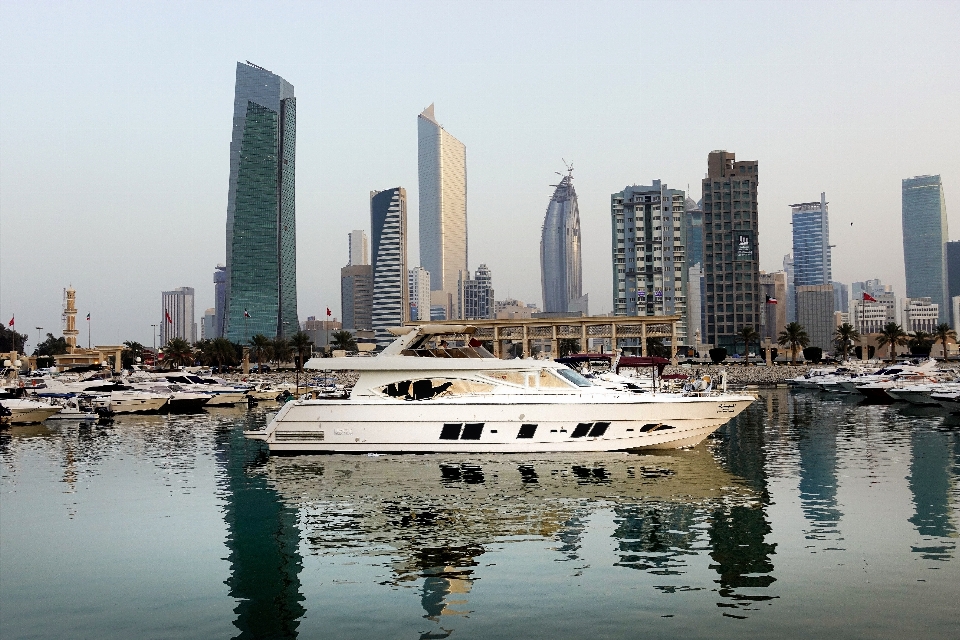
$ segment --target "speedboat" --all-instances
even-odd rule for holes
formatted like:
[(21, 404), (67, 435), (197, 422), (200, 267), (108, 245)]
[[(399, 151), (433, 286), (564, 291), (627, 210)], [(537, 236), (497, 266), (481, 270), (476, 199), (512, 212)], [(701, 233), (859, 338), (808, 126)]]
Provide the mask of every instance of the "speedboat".
[(347, 399), (300, 399), (288, 401), (264, 429), (244, 432), (248, 438), (265, 441), (272, 453), (466, 452), (561, 452), (669, 449), (695, 445), (752, 404), (754, 396), (712, 391), (681, 393), (636, 393), (599, 387), (565, 365), (550, 360), (528, 359), (501, 360), (490, 355), (472, 335), (477, 328), (467, 325), (424, 325), (390, 329), (397, 338), (375, 357), (343, 357), (312, 359), (305, 365), (309, 370), (358, 371), (359, 377)]
[(116, 390), (106, 393), (91, 395), (91, 403), (95, 409), (106, 409), (117, 414), (136, 413), (157, 413), (170, 401), (168, 396), (147, 391), (128, 389), (130, 390)]
[(94, 411), (90, 406), (81, 404), (77, 398), (70, 398), (60, 401), (61, 410), (48, 418), (52, 420), (95, 421), (99, 419), (100, 415)]
[(916, 384), (910, 384), (902, 386), (897, 386), (886, 389), (886, 393), (894, 399), (899, 401), (903, 401), (917, 405), (937, 406), (940, 404), (937, 399), (931, 397), (936, 393), (948, 393), (960, 391), (960, 384), (954, 383), (932, 383), (927, 382)]
[(209, 407), (216, 406), (230, 406), (247, 401), (247, 389), (231, 386), (220, 380), (213, 378), (208, 378), (186, 373), (164, 375), (165, 381), (179, 385), (185, 391), (199, 392), (208, 394), (212, 396), (205, 406)]
[(169, 400), (162, 410), (167, 413), (194, 413), (199, 411), (213, 398), (213, 394), (186, 390), (176, 384), (159, 381), (131, 383), (132, 388), (167, 396)]
[(0, 399), (0, 404), (9, 411), (11, 415), (7, 417), (10, 424), (30, 424), (43, 422), (61, 410), (59, 406), (37, 400), (21, 398)]

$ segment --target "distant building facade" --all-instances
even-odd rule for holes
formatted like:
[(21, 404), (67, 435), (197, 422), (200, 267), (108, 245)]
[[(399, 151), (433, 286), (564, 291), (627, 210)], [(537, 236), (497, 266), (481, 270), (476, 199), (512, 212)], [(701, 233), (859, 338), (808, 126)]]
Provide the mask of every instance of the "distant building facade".
[(791, 205), (793, 246), (794, 286), (829, 284), (832, 280), (832, 267), (829, 231), (828, 207), (825, 196), (822, 192), (820, 202), (811, 202)]
[(430, 277), (429, 272), (419, 266), (409, 270), (408, 275), (409, 300), (410, 308), (410, 319), (421, 321), (430, 320), (430, 300), (431, 296), (430, 285)]
[(821, 348), (825, 354), (834, 352), (833, 338), (835, 330), (834, 299), (833, 285), (823, 284), (821, 285), (802, 285), (797, 287), (797, 307), (798, 323), (804, 327), (809, 340), (809, 346)]
[[(951, 301), (955, 297), (960, 296), (960, 241), (946, 242), (947, 294)], [(955, 325), (960, 324), (960, 319), (956, 314), (952, 312), (952, 304), (951, 306), (951, 322)]]
[(907, 332), (915, 332), (920, 331), (933, 334), (939, 321), (940, 314), (938, 306), (930, 297), (911, 298), (907, 297), (903, 301), (903, 329)]
[(495, 306), (494, 290), (492, 286), (492, 273), (485, 264), (480, 264), (473, 279), (461, 280), (460, 290), (462, 296), (460, 305), (463, 310), (463, 318), (468, 320), (493, 318)]
[(904, 261), (906, 280), (906, 298), (930, 297), (932, 303), (938, 305), (941, 322), (948, 322), (947, 287), (945, 248), (948, 238), (947, 216), (941, 179), (938, 175), (902, 179), (902, 220)]
[(541, 279), (544, 310), (552, 312), (564, 312), (572, 310), (570, 305), (576, 303), (582, 297), (582, 269), (580, 224), (577, 197), (573, 184), (572, 168), (556, 187), (547, 208), (543, 225), (540, 250)]
[(762, 340), (777, 341), (781, 332), (785, 330), (787, 322), (786, 306), (787, 288), (787, 280), (785, 271), (780, 271), (771, 273), (759, 272), (761, 296), (764, 301), (764, 310), (760, 333)]
[(687, 305), (687, 273), (685, 255), (685, 196), (683, 190), (671, 189), (655, 179), (650, 186), (628, 186), (622, 191), (611, 195), (611, 237), (613, 284), (613, 315), (629, 316), (680, 315), (681, 319), (677, 326), (678, 345), (689, 345)]
[(846, 284), (835, 281), (831, 282), (834, 290), (835, 311), (846, 313), (849, 313), (849, 300), (848, 287)]
[(757, 208), (758, 161), (736, 161), (735, 154), (724, 151), (714, 151), (709, 154), (707, 175), (702, 182), (704, 224), (704, 257), (706, 342), (734, 352), (739, 341), (736, 333), (744, 327), (760, 328), (763, 301), (760, 296), (759, 279), (758, 216)]
[(295, 173), (296, 105), (293, 86), (281, 77), (255, 65), (237, 63), (226, 228), (226, 284), (225, 335), (233, 341), (245, 343), (255, 334), (270, 336), (289, 336), (298, 331), (296, 273)]
[(166, 345), (172, 338), (181, 338), (191, 344), (197, 342), (197, 325), (195, 319), (195, 290), (191, 287), (182, 287), (169, 291), (162, 292), (162, 305), (160, 334), (161, 344)]
[(213, 339), (220, 336), (216, 335), (216, 308), (207, 308), (201, 321), (201, 332), (200, 339)]
[(372, 265), (362, 265), (348, 266), (341, 268), (341, 298), (342, 324), (343, 328), (352, 332), (372, 330), (372, 313), (373, 279)]
[[(466, 147), (437, 122), (433, 103), (418, 116), (419, 229), (420, 263), (431, 275), (431, 291), (444, 291), (448, 300), (457, 298), (457, 287), (461, 272), (468, 269), (467, 240), (467, 180)], [(452, 310), (451, 319), (459, 318), (459, 310)], [(438, 305), (445, 304), (439, 297)]]
[(399, 187), (370, 193), (371, 225), (371, 260), (373, 283), (372, 310), (372, 327), (375, 332), (375, 341), (382, 346), (389, 344), (395, 337), (387, 331), (388, 328), (402, 326), (409, 318), (409, 301), (406, 236), (406, 192), (404, 188)]
[(521, 301), (509, 298), (505, 300), (495, 302), (495, 318), (500, 319), (527, 319), (532, 318), (534, 313), (539, 313), (540, 309), (534, 304), (525, 304)]
[(227, 282), (226, 265), (218, 264), (214, 273), (213, 277), (215, 297), (215, 316), (214, 332), (209, 338), (225, 337), (225, 333), (227, 294)]
[(786, 254), (783, 259), (783, 270), (786, 275), (786, 291), (785, 310), (788, 323), (796, 322), (797, 318), (796, 309), (796, 293), (794, 275), (794, 260), (792, 254)]
[(348, 234), (348, 249), (349, 253), (348, 266), (361, 265), (370, 264), (368, 250), (368, 240), (366, 232), (362, 230), (354, 230)]
[(343, 324), (335, 319), (323, 320), (317, 320), (315, 316), (309, 316), (301, 325), (300, 330), (308, 336), (313, 344), (314, 350), (319, 350), (327, 347), (330, 343), (332, 334), (343, 329)]

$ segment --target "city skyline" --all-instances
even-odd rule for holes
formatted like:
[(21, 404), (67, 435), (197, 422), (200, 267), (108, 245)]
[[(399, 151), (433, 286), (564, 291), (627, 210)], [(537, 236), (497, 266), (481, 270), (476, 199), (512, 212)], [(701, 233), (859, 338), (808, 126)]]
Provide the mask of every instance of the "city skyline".
[[(214, 306), (210, 269), (225, 260), (223, 232), (233, 87), (232, 72), (237, 60), (252, 60), (297, 84), (297, 210), (299, 306), (305, 315), (338, 306), (341, 253), (326, 246), (364, 222), (370, 184), (408, 184), (410, 207), (417, 207), (417, 142), (410, 117), (435, 99), (447, 127), (470, 148), (470, 250), (497, 274), (500, 295), (534, 302), (540, 298), (537, 242), (548, 189), (542, 177), (562, 157), (575, 162), (583, 241), (584, 291), (594, 297), (593, 314), (610, 312), (609, 194), (641, 177), (656, 177), (697, 197), (706, 152), (723, 147), (764, 163), (764, 179), (758, 194), (761, 269), (775, 271), (790, 248), (789, 206), (823, 190), (831, 194), (834, 279), (844, 283), (878, 277), (904, 293), (899, 187), (903, 177), (940, 173), (949, 215), (960, 184), (960, 125), (956, 121), (960, 51), (948, 28), (960, 18), (955, 3), (870, 7), (819, 3), (756, 5), (744, 17), (719, 4), (566, 7), (551, 18), (557, 29), (577, 31), (572, 49), (549, 38), (537, 5), (518, 2), (509, 21), (485, 3), (438, 13), (425, 4), (403, 7), (377, 4), (377, 16), (397, 26), (372, 48), (361, 47), (346, 36), (368, 24), (370, 7), (299, 7), (282, 15), (263, 6), (236, 13), (214, 3), (175, 11), (148, 3), (136, 15), (118, 7), (45, 7), (6, 2), (0, 9), (0, 86), (18, 98), (0, 104), (0, 145), (7, 162), (0, 166), (0, 310), (26, 326), (58, 327), (61, 289), (70, 282), (85, 292), (81, 312), (94, 312), (94, 343), (133, 339), (149, 345), (156, 292), (183, 285), (195, 287), (198, 309)], [(704, 99), (662, 102), (650, 86), (676, 81), (691, 96), (713, 95), (727, 86), (727, 77), (709, 44), (717, 27), (731, 34), (744, 61), (737, 91), (723, 111)], [(668, 54), (663, 33), (610, 48), (609, 19), (641, 24), (684, 23), (685, 50)], [(90, 247), (103, 247), (122, 268), (108, 280)], [(924, 43), (885, 37), (893, 29), (924, 29)], [(36, 260), (39, 243), (59, 259)], [(624, 75), (643, 72), (644, 83), (624, 83)], [(418, 238), (417, 219), (410, 219), (409, 237)], [(796, 100), (805, 92), (817, 92), (818, 101)], [(574, 78), (576, 91), (556, 91)], [(488, 47), (491, 36), (503, 44), (495, 51)], [(420, 264), (414, 245), (407, 262)], [(59, 231), (41, 239), (41, 228)], [(266, 31), (284, 38), (255, 37)]]

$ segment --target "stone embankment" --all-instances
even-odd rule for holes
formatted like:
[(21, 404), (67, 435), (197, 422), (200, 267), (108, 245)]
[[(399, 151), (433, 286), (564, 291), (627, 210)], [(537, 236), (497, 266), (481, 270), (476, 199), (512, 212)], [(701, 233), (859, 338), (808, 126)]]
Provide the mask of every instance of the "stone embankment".
[(761, 366), (734, 364), (732, 365), (711, 365), (669, 366), (664, 370), (664, 374), (681, 374), (697, 377), (708, 375), (718, 380), (718, 376), (721, 371), (725, 371), (728, 385), (741, 386), (751, 385), (764, 386), (775, 386), (779, 384), (786, 384), (786, 380), (803, 375), (816, 366), (803, 364), (793, 365)]

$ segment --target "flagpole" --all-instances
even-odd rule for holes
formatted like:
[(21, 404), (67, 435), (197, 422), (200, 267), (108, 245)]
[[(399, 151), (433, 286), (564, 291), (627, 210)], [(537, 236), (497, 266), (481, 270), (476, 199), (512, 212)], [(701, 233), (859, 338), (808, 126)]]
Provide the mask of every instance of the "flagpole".
[(88, 313), (87, 317), (88, 327), (88, 351), (91, 347), (91, 317), (89, 313)]

